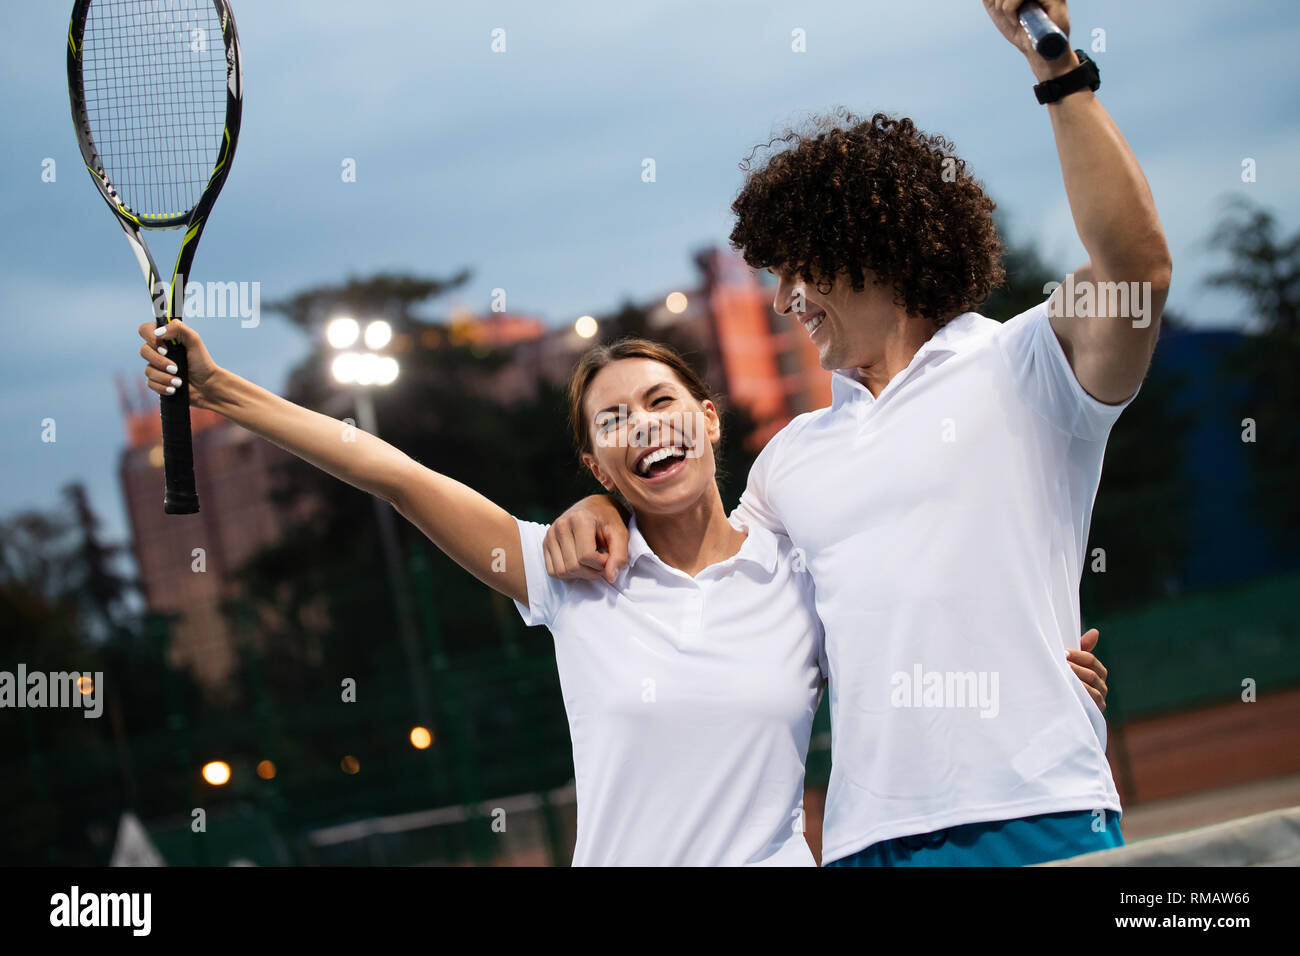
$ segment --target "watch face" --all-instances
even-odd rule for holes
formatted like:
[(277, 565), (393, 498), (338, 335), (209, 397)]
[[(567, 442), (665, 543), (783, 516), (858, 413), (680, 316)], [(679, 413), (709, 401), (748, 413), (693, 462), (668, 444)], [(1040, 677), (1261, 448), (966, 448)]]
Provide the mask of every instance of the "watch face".
[(1088, 77), (1089, 84), (1094, 91), (1099, 85), (1099, 70), (1095, 62), (1081, 49), (1076, 49), (1075, 53), (1080, 61), (1079, 69)]

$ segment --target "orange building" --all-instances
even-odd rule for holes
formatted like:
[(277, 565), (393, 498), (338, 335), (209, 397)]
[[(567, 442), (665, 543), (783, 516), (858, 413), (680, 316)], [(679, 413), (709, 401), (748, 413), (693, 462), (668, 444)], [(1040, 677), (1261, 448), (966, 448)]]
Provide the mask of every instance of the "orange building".
[(754, 272), (733, 250), (710, 246), (694, 256), (701, 277), (698, 289), (688, 293), (686, 310), (673, 314), (664, 303), (651, 310), (650, 325), (653, 330), (672, 327), (694, 341), (706, 356), (706, 377), (712, 387), (733, 403), (746, 407), (758, 426), (750, 440), (754, 452), (762, 448), (772, 436), (798, 414), (831, 404), (829, 373), (820, 368), (817, 350), (795, 320), (777, 314), (773, 307), (775, 288), (764, 283), (766, 275)]
[(819, 365), (817, 349), (795, 319), (777, 314), (773, 306), (775, 288), (763, 285), (762, 276), (744, 263), (735, 251), (713, 248), (696, 257), (705, 277), (705, 289), (724, 370), (725, 391), (733, 401), (747, 406), (759, 426), (750, 440), (757, 451), (796, 415), (831, 404), (830, 377)]

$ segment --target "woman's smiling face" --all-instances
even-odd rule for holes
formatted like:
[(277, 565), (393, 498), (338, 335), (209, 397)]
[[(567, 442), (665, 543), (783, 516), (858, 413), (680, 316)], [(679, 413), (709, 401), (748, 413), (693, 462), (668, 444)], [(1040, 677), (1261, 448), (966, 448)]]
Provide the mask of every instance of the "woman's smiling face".
[(698, 401), (669, 367), (653, 359), (636, 357), (614, 360), (599, 371), (591, 381), (584, 402), (594, 450), (583, 454), (583, 461), (607, 490), (620, 492), (634, 511), (666, 515), (679, 512), (698, 501), (715, 484), (716, 472), (713, 445), (721, 435), (718, 412), (712, 401)]

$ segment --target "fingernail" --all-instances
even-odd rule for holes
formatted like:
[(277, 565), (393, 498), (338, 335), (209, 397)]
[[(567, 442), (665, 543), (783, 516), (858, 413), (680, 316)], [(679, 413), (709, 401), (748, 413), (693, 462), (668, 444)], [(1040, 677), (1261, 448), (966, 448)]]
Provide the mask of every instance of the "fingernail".
[(166, 372), (174, 374), (178, 372), (178, 367), (173, 364), (167, 365)]
[(168, 386), (165, 391), (167, 395), (171, 395), (175, 393), (176, 389), (174, 387)]
[(178, 387), (182, 385), (182, 381), (179, 377), (174, 377), (170, 380), (172, 385)]
[(166, 331), (167, 327), (166, 325), (156, 327), (154, 332), (155, 336), (162, 335)]
[(156, 349), (160, 355), (166, 356), (167, 354), (166, 348), (164, 346), (160, 346)]

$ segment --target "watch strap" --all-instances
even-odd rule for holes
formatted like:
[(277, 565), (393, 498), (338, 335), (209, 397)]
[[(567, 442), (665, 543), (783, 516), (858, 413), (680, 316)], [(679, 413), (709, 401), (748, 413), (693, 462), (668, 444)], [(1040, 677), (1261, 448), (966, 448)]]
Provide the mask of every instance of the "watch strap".
[(1040, 104), (1051, 104), (1071, 93), (1087, 88), (1094, 91), (1100, 87), (1100, 75), (1095, 63), (1081, 50), (1075, 50), (1080, 62), (1076, 68), (1060, 76), (1049, 79), (1034, 86), (1035, 95)]

